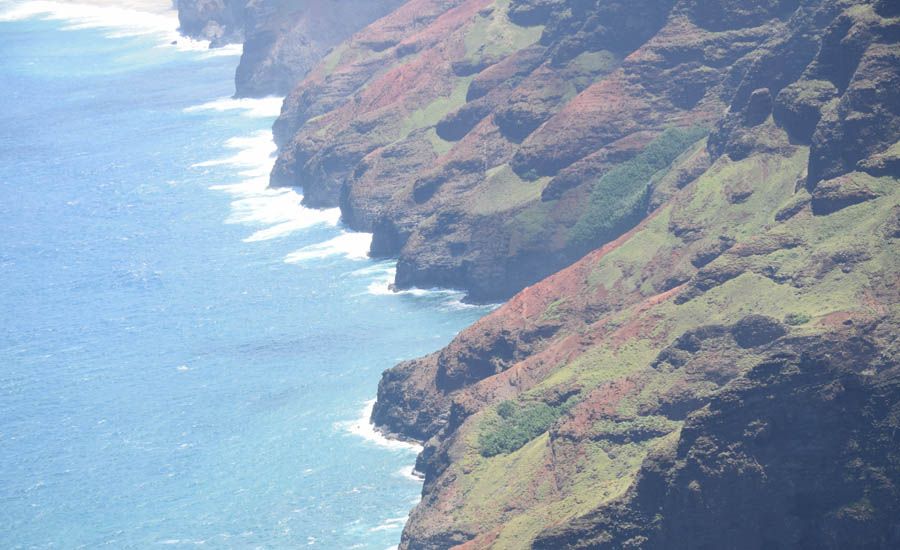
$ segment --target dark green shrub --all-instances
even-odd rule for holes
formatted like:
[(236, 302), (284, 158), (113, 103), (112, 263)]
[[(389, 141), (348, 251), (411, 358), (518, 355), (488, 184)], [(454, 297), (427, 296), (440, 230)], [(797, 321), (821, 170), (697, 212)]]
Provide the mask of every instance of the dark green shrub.
[(511, 401), (507, 400), (499, 404), (497, 408), (497, 412), (500, 417), (506, 419), (510, 418), (516, 411), (516, 405)]
[(789, 313), (784, 317), (784, 322), (789, 325), (794, 326), (802, 325), (807, 323), (811, 320), (810, 316), (804, 313)]
[(504, 401), (497, 406), (497, 412), (501, 421), (482, 434), (479, 440), (479, 445), (483, 456), (487, 457), (514, 452), (536, 437), (547, 431), (572, 405), (574, 401), (570, 400), (560, 405), (552, 406), (541, 402), (518, 405), (512, 401)]
[(617, 237), (638, 223), (645, 215), (652, 177), (658, 172), (668, 167), (676, 158), (707, 133), (706, 129), (698, 127), (668, 129), (652, 142), (639, 154), (606, 173), (592, 188), (588, 205), (572, 229), (568, 242), (576, 252), (583, 253), (596, 248)]

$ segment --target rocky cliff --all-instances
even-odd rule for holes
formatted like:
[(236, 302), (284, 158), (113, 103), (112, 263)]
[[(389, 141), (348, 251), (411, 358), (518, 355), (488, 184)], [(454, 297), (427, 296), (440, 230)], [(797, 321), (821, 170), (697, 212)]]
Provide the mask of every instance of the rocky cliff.
[[(759, 518), (757, 533), (788, 533), (786, 548), (828, 523), (834, 543), (804, 546), (838, 548), (858, 532), (869, 532), (875, 548), (890, 548), (897, 525), (888, 506), (900, 477), (897, 461), (878, 455), (892, 444), (897, 402), (877, 395), (896, 374), (897, 251), (900, 205), (896, 179), (853, 173), (849, 178), (873, 191), (872, 198), (826, 213), (817, 213), (805, 185), (809, 147), (789, 144), (786, 133), (770, 120), (756, 130), (781, 143), (777, 152), (755, 153), (737, 161), (723, 155), (632, 231), (557, 274), (525, 290), (432, 356), (400, 365), (383, 376), (373, 419), (386, 430), (427, 441), (417, 467), (427, 475), (423, 497), (404, 533), (404, 548), (439, 548), (468, 543), (470, 548), (570, 547), (644, 547), (644, 536), (660, 548), (686, 533), (711, 541), (704, 547), (715, 548), (733, 531), (718, 531), (718, 526), (744, 522), (744, 510), (772, 506), (772, 515)], [(830, 521), (876, 493), (857, 523)], [(876, 482), (853, 476), (852, 463), (869, 472), (869, 462), (884, 460), (871, 470)], [(863, 450), (856, 433), (876, 433), (881, 442)], [(841, 455), (842, 464), (808, 460), (824, 447), (823, 456)], [(807, 417), (832, 405), (836, 407), (819, 425)], [(664, 484), (634, 488), (651, 471)], [(801, 504), (827, 495), (828, 506), (812, 509)], [(845, 405), (837, 398), (845, 386), (857, 394)], [(761, 434), (751, 451), (744, 449), (756, 428)], [(746, 549), (764, 546), (758, 538), (746, 538)], [(825, 491), (838, 475), (847, 486)], [(735, 478), (756, 476), (729, 490)], [(789, 484), (784, 481), (802, 469), (804, 476)], [(819, 443), (821, 429), (836, 439)], [(664, 515), (659, 525), (643, 522)], [(695, 461), (685, 468), (683, 455)]]
[(178, 11), (181, 31), (188, 36), (210, 40), (213, 47), (231, 43), (243, 43), (244, 49), (235, 79), (237, 97), (260, 97), (270, 95), (285, 95), (333, 48), (355, 32), (389, 12), (400, 4), (402, 0), (305, 0), (176, 0), (175, 5)]
[(178, 13), (180, 27), (179, 31), (183, 34), (196, 39), (209, 40), (212, 47), (218, 47), (231, 43), (239, 43), (243, 41), (248, 0), (174, 0), (174, 6)]

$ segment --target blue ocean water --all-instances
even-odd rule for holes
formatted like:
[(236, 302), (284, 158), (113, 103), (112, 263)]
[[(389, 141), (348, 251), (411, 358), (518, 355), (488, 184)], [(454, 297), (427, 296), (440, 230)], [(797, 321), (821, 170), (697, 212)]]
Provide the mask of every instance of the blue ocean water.
[(403, 523), (422, 486), (408, 475), (415, 455), (408, 446), (379, 443), (361, 418), (383, 370), (401, 360), (434, 351), (486, 311), (461, 306), (450, 293), (388, 293), (385, 288), (391, 265), (361, 258), (368, 236), (343, 232), (334, 213), (305, 211), (294, 193), (264, 191), (274, 102), (229, 102), (236, 58), (161, 46), (158, 35), (111, 36), (108, 28), (66, 29), (67, 21), (7, 17), (0, 27), (0, 547), (129, 548), (154, 546), (384, 548), (397, 544)]

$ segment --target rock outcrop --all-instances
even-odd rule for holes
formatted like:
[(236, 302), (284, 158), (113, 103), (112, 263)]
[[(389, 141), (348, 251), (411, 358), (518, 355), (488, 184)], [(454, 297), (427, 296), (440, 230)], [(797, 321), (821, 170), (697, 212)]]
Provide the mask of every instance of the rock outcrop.
[(180, 32), (189, 37), (211, 41), (211, 47), (219, 47), (231, 43), (239, 43), (243, 41), (245, 25), (245, 12), (248, 0), (174, 0), (174, 6), (178, 12)]

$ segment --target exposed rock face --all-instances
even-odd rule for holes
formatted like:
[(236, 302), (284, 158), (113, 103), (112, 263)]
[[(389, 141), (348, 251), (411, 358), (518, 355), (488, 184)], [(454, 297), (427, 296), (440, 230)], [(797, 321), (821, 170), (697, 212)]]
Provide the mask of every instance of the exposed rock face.
[(373, 255), (398, 256), (397, 287), (444, 286), (466, 289), (474, 302), (502, 299), (556, 271), (634, 226), (658, 205), (654, 183), (665, 174), (665, 165), (644, 176), (650, 182), (633, 184), (617, 205), (599, 206), (609, 194), (603, 177), (637, 156), (671, 127), (714, 129), (708, 148), (713, 159), (725, 153), (735, 159), (789, 145), (768, 140), (767, 119), (787, 130), (791, 142), (813, 145), (807, 178), (810, 191), (820, 182), (857, 170), (882, 173), (892, 164), (874, 159), (897, 140), (896, 23), (879, 4), (822, 0), (757, 2), (513, 0), (412, 0), (344, 44), (292, 91), (275, 129), (280, 151), (272, 183), (301, 186), (309, 206), (339, 206), (351, 228), (374, 232)]
[(237, 96), (287, 95), (300, 80), (333, 48), (361, 28), (389, 12), (400, 4), (402, 0), (343, 0), (339, 2), (318, 1), (296, 2), (254, 2), (248, 19), (244, 52), (237, 70), (236, 79)]
[(355, 32), (394, 9), (403, 0), (343, 0), (336, 2), (321, 0), (299, 2), (287, 0), (178, 0), (176, 4), (183, 33), (193, 37), (211, 40), (214, 47), (230, 43), (244, 42), (244, 50), (236, 75), (236, 97), (258, 97), (270, 95), (287, 95), (300, 80), (332, 49)]
[(243, 40), (245, 26), (244, 21), (247, 0), (175, 0), (174, 5), (178, 12), (180, 31), (184, 34), (193, 38), (209, 40), (213, 47), (220, 46), (230, 43), (237, 43)]

